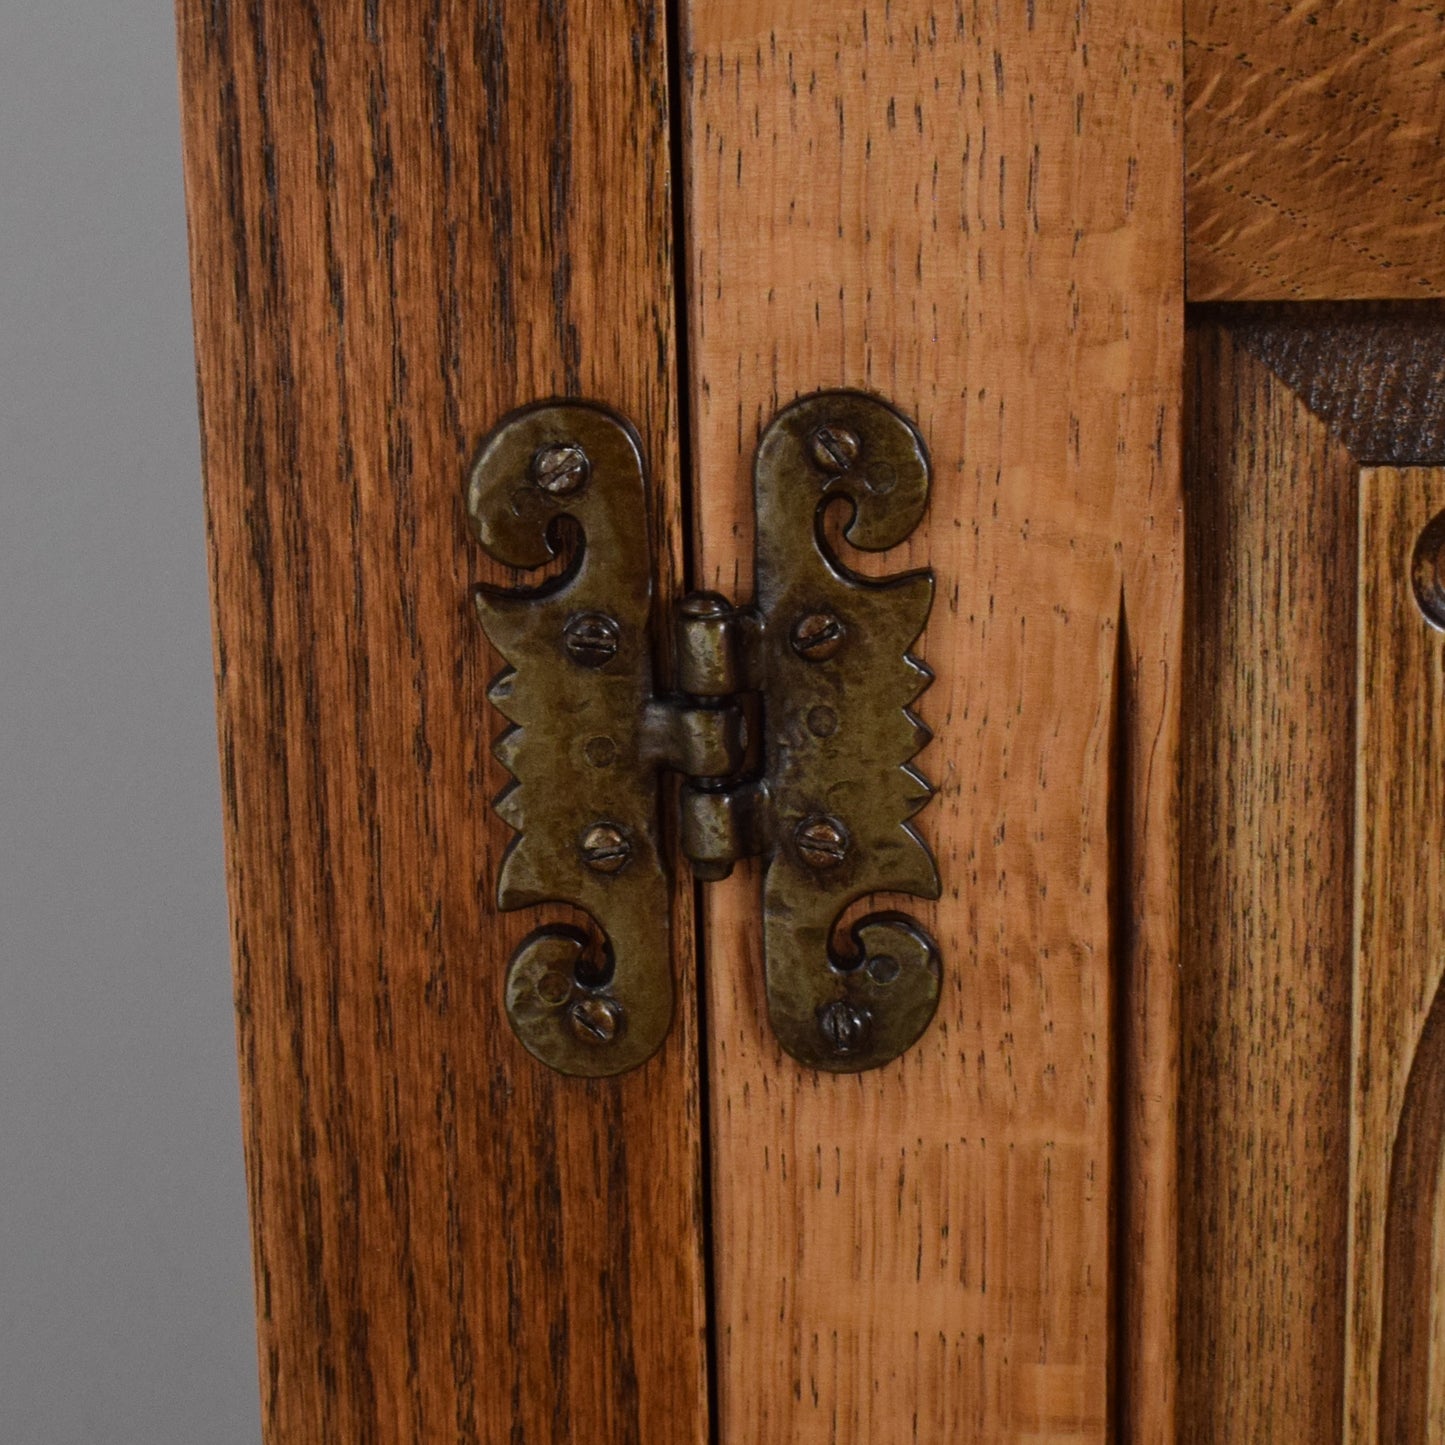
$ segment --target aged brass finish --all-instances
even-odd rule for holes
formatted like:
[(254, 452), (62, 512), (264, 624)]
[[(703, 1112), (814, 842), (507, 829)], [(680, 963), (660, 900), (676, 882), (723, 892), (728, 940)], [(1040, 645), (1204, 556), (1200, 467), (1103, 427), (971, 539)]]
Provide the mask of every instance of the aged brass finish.
[(517, 831), (500, 866), (495, 893), (503, 910), (560, 902), (582, 909), (596, 921), (598, 938), (562, 924), (540, 928), (519, 945), (508, 968), (505, 1000), (512, 1025), (529, 1051), (564, 1074), (612, 1075), (641, 1063), (661, 1045), (671, 1021), (670, 926), (671, 886), (662, 861), (648, 703), (655, 695), (650, 622), (653, 586), (644, 470), (637, 436), (625, 422), (596, 406), (562, 403), (528, 408), (504, 420), (485, 442), (470, 474), (466, 506), (477, 537), (491, 557), (516, 568), (536, 568), (557, 556), (560, 517), (571, 517), (583, 533), (563, 572), (531, 590), (476, 589), (475, 602), (483, 627), (507, 665), (489, 689), (491, 702), (514, 725), (499, 736), (493, 751), (517, 780), (496, 799), (497, 812)]
[[(761, 437), (754, 468), (757, 525), (756, 610), (762, 621), (753, 669), (765, 682), (765, 774), (777, 845), (763, 882), (763, 931), (768, 1008), (774, 1031), (788, 1052), (803, 1063), (834, 1071), (857, 1071), (883, 1065), (909, 1048), (931, 1020), (940, 995), (937, 947), (918, 924), (896, 910), (870, 914), (852, 926), (846, 952), (833, 946), (843, 910), (868, 894), (886, 892), (936, 899), (941, 885), (932, 854), (908, 822), (933, 793), (910, 763), (931, 735), (908, 709), (931, 681), (931, 672), (907, 652), (923, 630), (934, 596), (933, 574), (921, 570), (877, 581), (855, 575), (832, 553), (824, 534), (823, 515), (835, 505), (849, 517), (842, 533), (851, 546), (878, 552), (903, 542), (924, 517), (930, 473), (922, 440), (908, 421), (885, 403), (860, 393), (837, 392), (808, 396), (780, 412)], [(841, 643), (821, 656), (796, 647), (801, 623), (830, 618)], [(842, 834), (835, 847), (829, 824)]]
[(583, 534), (565, 571), (533, 590), (477, 589), (481, 623), (508, 664), (489, 694), (511, 723), (494, 750), (518, 781), (496, 803), (517, 833), (496, 884), (502, 908), (569, 902), (595, 919), (600, 941), (569, 925), (544, 926), (522, 943), (509, 966), (506, 996), (510, 1022), (531, 1052), (562, 1072), (600, 1077), (636, 1066), (661, 1044), (671, 1015), (669, 884), (660, 844), (658, 771), (678, 772), (678, 842), (698, 879), (722, 879), (744, 858), (761, 855), (766, 986), (771, 1025), (786, 1051), (805, 1064), (840, 1073), (873, 1068), (898, 1056), (917, 1039), (935, 1012), (939, 990), (938, 950), (919, 924), (898, 911), (873, 912), (851, 926), (847, 948), (834, 945), (841, 917), (860, 898), (883, 891), (936, 899), (941, 888), (932, 855), (908, 821), (933, 792), (910, 762), (930, 735), (908, 709), (932, 676), (909, 652), (932, 607), (933, 577), (923, 570), (874, 581), (851, 572), (830, 550), (823, 515), (836, 503), (849, 513), (843, 536), (858, 548), (881, 551), (906, 539), (926, 509), (929, 470), (921, 437), (891, 406), (860, 392), (826, 392), (802, 399), (780, 412), (761, 437), (754, 471), (758, 532), (755, 605), (741, 609), (715, 593), (693, 593), (675, 604), (672, 620), (674, 694), (656, 687), (651, 652), (652, 571), (647, 547), (645, 479), (636, 436), (623, 420), (589, 403), (547, 403), (513, 414), (489, 436), (470, 474), (467, 509), (484, 548), (513, 567), (538, 567), (555, 556), (557, 518), (570, 516)]

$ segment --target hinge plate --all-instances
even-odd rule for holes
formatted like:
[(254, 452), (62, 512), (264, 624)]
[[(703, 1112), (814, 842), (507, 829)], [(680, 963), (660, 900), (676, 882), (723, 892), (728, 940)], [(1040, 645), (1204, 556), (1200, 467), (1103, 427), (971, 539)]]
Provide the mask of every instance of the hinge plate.
[(526, 1047), (560, 1072), (600, 1077), (636, 1066), (663, 1042), (672, 1012), (669, 879), (660, 820), (659, 773), (681, 772), (680, 846), (701, 879), (724, 877), (741, 857), (762, 854), (765, 973), (770, 1022), (782, 1046), (801, 1063), (840, 1073), (876, 1067), (902, 1054), (926, 1028), (939, 1000), (938, 950), (919, 924), (894, 908), (872, 913), (850, 926), (848, 947), (835, 942), (841, 917), (859, 899), (882, 892), (937, 898), (941, 887), (932, 855), (909, 821), (933, 791), (910, 763), (930, 735), (909, 709), (932, 676), (908, 651), (922, 631), (934, 596), (931, 572), (867, 579), (845, 567), (825, 537), (824, 514), (839, 502), (849, 544), (873, 552), (903, 543), (927, 508), (928, 458), (916, 429), (887, 403), (860, 392), (822, 392), (792, 403), (763, 432), (755, 460), (756, 602), (740, 609), (711, 593), (682, 598), (673, 619), (676, 694), (657, 688), (645, 473), (636, 435), (623, 419), (591, 403), (547, 402), (512, 414), (486, 440), (469, 476), (468, 513), (485, 550), (511, 567), (534, 568), (556, 559), (563, 515), (582, 531), (562, 572), (534, 589), (476, 591), (480, 621), (508, 665), (489, 695), (512, 726), (497, 740), (496, 754), (518, 781), (499, 796), (497, 810), (517, 832), (496, 880), (500, 907), (571, 903), (595, 920), (597, 937), (568, 923), (542, 926), (513, 955), (505, 985), (509, 1018)]
[(663, 1043), (672, 1015), (670, 883), (663, 861), (647, 702), (655, 695), (651, 627), (653, 588), (645, 476), (638, 439), (626, 422), (596, 406), (572, 402), (528, 408), (505, 419), (486, 441), (471, 472), (467, 509), (481, 544), (494, 559), (516, 568), (535, 568), (554, 560), (563, 541), (558, 519), (571, 517), (583, 533), (562, 572), (528, 591), (477, 588), (475, 604), (486, 633), (508, 666), (492, 684), (488, 697), (511, 726), (499, 736), (493, 751), (516, 780), (495, 801), (498, 813), (516, 832), (497, 872), (496, 895), (502, 909), (563, 902), (587, 912), (601, 931), (595, 938), (571, 924), (545, 925), (525, 939), (511, 958), (506, 981), (507, 1014), (526, 1048), (562, 1073), (591, 1076), (613, 1075), (641, 1063)]
[(866, 579), (845, 568), (825, 539), (824, 514), (836, 504), (851, 515), (842, 534), (853, 547), (877, 552), (904, 543), (926, 510), (930, 470), (922, 439), (907, 419), (877, 398), (854, 392), (824, 392), (785, 408), (762, 434), (755, 460), (756, 606), (761, 624), (757, 670), (764, 692), (766, 779), (774, 820), (772, 853), (763, 885), (763, 927), (768, 1006), (772, 1027), (787, 1051), (803, 1063), (834, 1071), (856, 1071), (884, 1064), (910, 1047), (934, 1015), (939, 993), (938, 952), (921, 927), (896, 910), (868, 915), (853, 927), (849, 950), (836, 950), (833, 933), (845, 908), (869, 894), (892, 892), (937, 899), (941, 884), (931, 852), (909, 823), (933, 792), (910, 762), (931, 736), (909, 709), (931, 680), (931, 673), (908, 653), (927, 622), (935, 589), (931, 572), (914, 571), (880, 580)]

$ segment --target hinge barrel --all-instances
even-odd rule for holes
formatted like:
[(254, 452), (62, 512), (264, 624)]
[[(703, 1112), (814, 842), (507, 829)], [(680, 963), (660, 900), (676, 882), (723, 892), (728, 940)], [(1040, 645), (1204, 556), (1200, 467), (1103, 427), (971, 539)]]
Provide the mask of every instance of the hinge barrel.
[(646, 703), (643, 727), (646, 753), (655, 763), (690, 778), (726, 780), (741, 773), (747, 753), (747, 730), (743, 706), (737, 701), (694, 702), (685, 698), (667, 698)]
[(764, 780), (754, 780), (735, 785), (689, 782), (680, 791), (680, 847), (699, 881), (719, 881), (729, 876), (737, 862), (746, 857), (760, 856), (769, 850), (770, 836), (767, 790)]
[(745, 689), (743, 678), (743, 651), (744, 615), (721, 595), (709, 592), (695, 592), (679, 600), (673, 612), (673, 637), (677, 689), (692, 698), (713, 699), (731, 696)]
[(588, 403), (546, 403), (512, 415), (489, 436), (471, 474), (467, 508), (486, 551), (512, 566), (539, 566), (553, 556), (554, 521), (568, 515), (584, 534), (570, 568), (528, 592), (478, 591), (477, 607), (490, 637), (511, 666), (490, 695), (513, 724), (493, 750), (518, 782), (498, 798), (498, 811), (518, 832), (497, 879), (502, 908), (569, 902), (595, 919), (601, 940), (566, 924), (541, 927), (513, 955), (507, 982), (508, 1016), (527, 1049), (561, 1072), (604, 1076), (635, 1066), (660, 1046), (670, 1018), (670, 891), (658, 802), (661, 770), (679, 772), (677, 837), (698, 879), (724, 879), (741, 858), (763, 856), (763, 943), (769, 1017), (778, 1040), (797, 1061), (837, 1073), (872, 1068), (899, 1056), (929, 1024), (940, 991), (937, 947), (912, 919), (890, 908), (861, 917), (842, 946), (835, 938), (846, 910), (871, 893), (940, 896), (935, 861), (909, 821), (931, 792), (910, 762), (930, 735), (910, 709), (931, 675), (908, 651), (922, 630), (934, 595), (931, 572), (869, 580), (847, 569), (827, 543), (822, 514), (838, 501), (852, 509), (843, 533), (852, 545), (877, 552), (901, 543), (923, 515), (929, 482), (926, 449), (915, 427), (881, 400), (856, 392), (823, 392), (788, 405), (762, 433), (754, 473), (757, 520), (756, 602), (742, 608), (711, 591), (687, 595), (672, 611), (673, 693), (655, 685), (652, 563), (646, 548), (646, 489), (636, 435), (624, 420)]

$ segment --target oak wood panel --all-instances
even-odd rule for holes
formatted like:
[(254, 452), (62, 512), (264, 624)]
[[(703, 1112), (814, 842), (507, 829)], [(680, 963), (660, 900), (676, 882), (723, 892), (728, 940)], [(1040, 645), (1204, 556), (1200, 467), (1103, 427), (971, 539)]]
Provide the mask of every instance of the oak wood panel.
[(1180, 1431), (1183, 1442), (1338, 1441), (1342, 1400), (1348, 1117), (1353, 760), (1349, 734), (1354, 687), (1355, 463), (1346, 445), (1258, 355), (1257, 337), (1214, 321), (1191, 331), (1188, 374), (1186, 666), (1185, 670), (1180, 1329)]
[(1384, 1266), (1380, 1298), (1377, 1439), (1385, 1441), (1437, 1441), (1445, 1431), (1445, 1387), (1440, 1378), (1445, 1359), (1445, 1229), (1441, 1228), (1444, 1209), (1445, 1119), (1445, 994), (1437, 985), (1411, 1061), (1391, 1153), (1383, 1239)]
[(1445, 968), (1445, 861), (1440, 844), (1445, 805), (1445, 638), (1418, 607), (1411, 583), (1415, 544), (1426, 524), (1445, 509), (1445, 469), (1365, 469), (1360, 478), (1359, 594), (1356, 908), (1347, 1407), (1350, 1445), (1427, 1445), (1445, 1428), (1445, 1366), (1432, 1347), (1432, 1314), (1439, 1310), (1440, 1173), (1445, 1160), (1445, 1014), (1441, 983)]
[(1181, 1140), (1180, 1413), (1182, 1440), (1305, 1439), (1325, 1445), (1345, 1438), (1351, 1111), (1350, 1081), (1355, 840), (1356, 547), (1358, 474), (1363, 463), (1439, 465), (1445, 456), (1445, 307), (1437, 303), (1199, 307), (1191, 327), (1186, 438), (1187, 555)]
[(266, 1439), (272, 1442), (702, 1441), (707, 1434), (696, 1031), (687, 899), (678, 898), (679, 1013), (669, 1044), (636, 1075), (592, 1083), (554, 1077), (520, 1049), (501, 1012), (504, 962), (536, 916), (496, 917), (492, 884), (507, 832), (486, 805), (506, 777), (488, 747), (502, 723), (483, 703), (492, 657), (466, 603), (482, 562), (468, 539), (461, 497), (465, 468), (483, 431), (513, 405), (551, 394), (586, 394), (618, 408), (639, 426), (655, 471), (665, 592), (680, 570), (665, 41), (660, 6), (624, 0), (473, 6), (179, 0), (178, 19), (237, 1007)]
[(1432, 0), (1186, 0), (1188, 292), (1191, 300), (1414, 298), (1445, 295), (1445, 5)]
[(935, 463), (931, 519), (899, 558), (938, 569), (939, 602), (920, 651), (939, 676), (917, 706), (938, 736), (918, 761), (942, 793), (917, 820), (940, 854), (945, 900), (920, 914), (943, 946), (944, 993), (936, 1022), (908, 1055), (881, 1072), (837, 1078), (799, 1069), (766, 1031), (752, 868), (707, 894), (708, 1065), (713, 1094), (718, 1381), (723, 1439), (771, 1442), (1170, 1439), (1172, 1413), (1177, 734), (1180, 569), (1179, 386), (1182, 346), (1180, 17), (1174, 5), (984, 6), (907, 0), (833, 8), (787, 0), (690, 0), (684, 8), (691, 385), (700, 583), (745, 596), (750, 585), (750, 460), (760, 429), (780, 404), (822, 386), (874, 388), (918, 420)]

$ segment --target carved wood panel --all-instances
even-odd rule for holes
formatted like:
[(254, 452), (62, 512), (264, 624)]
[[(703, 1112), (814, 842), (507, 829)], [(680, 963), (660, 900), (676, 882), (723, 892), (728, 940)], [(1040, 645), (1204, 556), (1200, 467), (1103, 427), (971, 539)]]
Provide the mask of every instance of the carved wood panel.
[(1435, 1340), (1440, 1302), (1440, 1176), (1445, 1157), (1445, 874), (1445, 631), (1445, 468), (1368, 468), (1360, 477), (1354, 999), (1347, 1359), (1347, 1437), (1352, 1445), (1420, 1445), (1440, 1440), (1445, 1421), (1445, 1366)]
[[(1407, 823), (1384, 762), (1429, 768), (1417, 745), (1432, 724), (1430, 668), (1386, 659), (1424, 628), (1409, 594), (1409, 559), (1375, 563), (1376, 590), (1360, 592), (1360, 569), (1384, 547), (1361, 507), (1389, 478), (1419, 508), (1445, 455), (1445, 309), (1428, 302), (1417, 306), (1201, 308), (1191, 322), (1186, 465), (1187, 586), (1181, 1148), (1181, 1439), (1198, 1442), (1374, 1440), (1375, 1376), (1381, 1366), (1378, 1316), (1388, 1138), (1397, 1125), (1408, 1059), (1384, 1068), (1394, 1094), (1381, 1101), (1380, 1039), (1413, 1041), (1428, 1001), (1390, 981), (1425, 966), (1401, 919), (1376, 919), (1368, 960), (1353, 964), (1366, 894), (1397, 901), (1402, 884), (1380, 873), (1441, 837), (1440, 817), (1422, 800)], [(1422, 1162), (1400, 1188), (1419, 1206), (1430, 1166)], [(1381, 718), (1409, 718), (1419, 735), (1398, 743)], [(1397, 839), (1395, 854), (1365, 852), (1373, 828)], [(1414, 1157), (1429, 1156), (1428, 1110)]]

